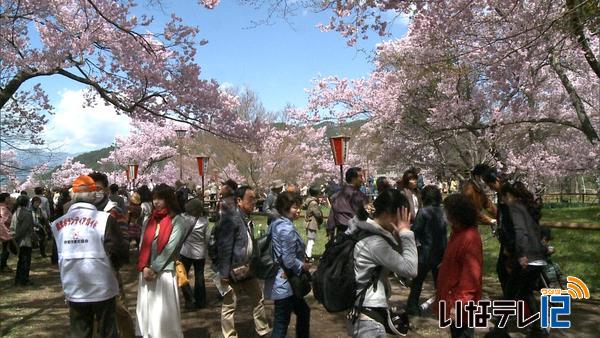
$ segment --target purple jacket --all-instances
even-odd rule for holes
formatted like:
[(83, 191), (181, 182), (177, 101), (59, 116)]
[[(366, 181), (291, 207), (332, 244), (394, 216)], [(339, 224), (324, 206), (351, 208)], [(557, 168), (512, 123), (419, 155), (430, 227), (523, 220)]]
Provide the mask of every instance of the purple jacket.
[(341, 226), (345, 228), (349, 225), (349, 221), (355, 216), (360, 207), (365, 205), (369, 202), (367, 196), (359, 190), (350, 185), (344, 185), (341, 191), (334, 194), (331, 198), (332, 207), (329, 216), (327, 224), (327, 229), (330, 230)]

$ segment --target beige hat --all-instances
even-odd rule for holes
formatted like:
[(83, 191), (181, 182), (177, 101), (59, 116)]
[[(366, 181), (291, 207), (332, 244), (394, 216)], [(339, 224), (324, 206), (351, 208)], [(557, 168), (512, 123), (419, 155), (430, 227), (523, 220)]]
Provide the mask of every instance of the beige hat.
[(284, 185), (284, 183), (283, 181), (278, 179), (279, 180), (275, 180), (272, 182), (271, 189), (283, 189)]

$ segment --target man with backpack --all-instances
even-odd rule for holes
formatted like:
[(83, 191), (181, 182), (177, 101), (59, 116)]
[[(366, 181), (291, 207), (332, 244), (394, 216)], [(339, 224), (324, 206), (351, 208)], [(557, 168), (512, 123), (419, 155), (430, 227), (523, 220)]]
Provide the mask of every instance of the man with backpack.
[(357, 167), (351, 167), (346, 171), (345, 178), (346, 183), (341, 190), (331, 196), (331, 209), (327, 223), (327, 231), (330, 242), (337, 234), (345, 232), (348, 228), (349, 222), (356, 214), (360, 208), (365, 208), (368, 204), (368, 198), (360, 189), (364, 182), (364, 176), (361, 168)]
[(313, 277), (313, 288), (316, 299), (330, 312), (350, 310), (349, 318), (352, 326), (351, 335), (355, 337), (387, 337), (386, 332), (393, 334), (405, 334), (408, 329), (406, 314), (396, 314), (389, 308), (388, 299), (392, 293), (388, 278), (389, 271), (403, 278), (414, 278), (417, 274), (417, 252), (414, 235), (410, 229), (408, 201), (398, 190), (386, 189), (375, 199), (373, 219), (369, 219), (367, 211), (363, 208), (359, 209), (357, 216), (350, 221), (350, 231), (329, 244)]
[(215, 256), (214, 247), (208, 249), (217, 270), (221, 277), (221, 285), (230, 285), (231, 289), (224, 295), (221, 316), (222, 333), (225, 338), (238, 337), (235, 327), (234, 317), (237, 303), (237, 296), (241, 293), (245, 293), (251, 298), (253, 305), (253, 313), (256, 331), (260, 337), (267, 335), (271, 330), (266, 319), (263, 293), (257, 279), (251, 274), (249, 262), (252, 256), (254, 239), (253, 232), (253, 224), (248, 215), (254, 211), (256, 201), (256, 196), (254, 190), (248, 186), (240, 186), (236, 192), (236, 199), (237, 205), (223, 213), (219, 222), (214, 230), (215, 243), (217, 251)]

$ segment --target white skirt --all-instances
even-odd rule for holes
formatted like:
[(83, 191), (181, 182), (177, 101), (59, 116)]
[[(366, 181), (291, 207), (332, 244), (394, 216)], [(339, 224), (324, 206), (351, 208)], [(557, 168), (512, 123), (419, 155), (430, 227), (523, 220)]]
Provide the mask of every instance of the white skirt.
[(159, 273), (154, 281), (147, 282), (143, 277), (143, 273), (139, 273), (139, 282), (136, 311), (137, 319), (137, 330), (136, 335), (150, 338), (175, 337), (173, 338), (183, 337), (181, 324), (180, 307), (178, 292), (178, 288), (176, 276), (174, 271), (164, 271)]

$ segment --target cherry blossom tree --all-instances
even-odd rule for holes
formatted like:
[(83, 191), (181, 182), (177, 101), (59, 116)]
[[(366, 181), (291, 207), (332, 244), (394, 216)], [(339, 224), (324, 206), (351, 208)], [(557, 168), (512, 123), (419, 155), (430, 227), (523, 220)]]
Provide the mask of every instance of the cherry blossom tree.
[(29, 190), (39, 186), (43, 186), (47, 183), (43, 176), (45, 174), (49, 171), (48, 165), (44, 163), (35, 167), (31, 170), (23, 183), (19, 186), (19, 190)]
[(481, 161), (494, 162), (505, 170), (557, 175), (566, 171), (598, 170), (598, 130), (600, 126), (597, 61), (598, 45), (589, 43), (589, 37), (598, 27), (598, 9), (591, 7), (591, 1), (531, 1), (519, 2), (493, 1), (369, 1), (361, 3), (340, 0), (335, 4), (337, 18), (345, 24), (329, 26), (348, 36), (358, 36), (367, 30), (384, 28), (389, 16), (381, 15), (388, 10), (411, 14), (410, 32), (404, 37), (377, 46), (375, 70), (368, 78), (352, 80), (330, 77), (318, 80), (313, 89), (308, 111), (299, 115), (309, 122), (327, 119), (342, 121), (363, 118), (368, 120), (364, 130), (381, 142), (381, 161), (391, 160), (425, 165), (442, 174), (446, 171), (456, 174)]
[(222, 171), (226, 179), (231, 179), (239, 183), (245, 182), (246, 178), (240, 173), (235, 163), (233, 162), (229, 162), (223, 169)]
[(50, 182), (50, 186), (59, 188), (66, 187), (71, 187), (73, 183), (74, 179), (81, 175), (87, 175), (93, 171), (89, 168), (88, 168), (83, 164), (78, 161), (73, 162), (73, 158), (67, 158), (64, 163), (60, 166), (52, 173)]
[[(359, 35), (373, 29), (385, 34), (389, 16), (381, 15), (386, 11), (412, 14), (411, 33), (419, 38), (420, 43), (452, 52), (428, 58), (425, 62), (443, 64), (459, 58), (481, 69), (490, 80), (500, 82), (490, 90), (504, 90), (517, 98), (528, 90), (536, 89), (534, 79), (550, 75), (559, 80), (563, 93), (569, 96), (572, 112), (576, 112), (577, 120), (569, 126), (581, 130), (591, 143), (598, 142), (597, 128), (590, 119), (587, 96), (594, 95), (597, 86), (590, 91), (589, 87), (581, 84), (597, 83), (600, 76), (600, 63), (597, 58), (598, 44), (590, 44), (590, 36), (598, 29), (600, 22), (597, 1), (576, 0), (552, 1), (544, 0), (515, 2), (478, 0), (448, 1), (369, 1), (365, 2), (343, 1), (326, 1), (322, 6), (332, 8), (340, 25), (329, 24), (329, 28), (338, 30), (345, 36)], [(542, 123), (561, 123), (565, 121), (551, 118), (529, 119)]]
[(131, 131), (129, 137), (116, 137), (114, 148), (106, 158), (100, 160), (99, 162), (116, 184), (124, 184), (127, 180), (125, 174), (129, 164), (138, 164), (138, 184), (147, 184), (151, 182), (173, 183), (178, 174), (173, 174), (174, 165), (172, 162), (176, 159), (177, 153), (176, 135), (175, 130), (179, 128), (172, 122), (161, 123), (149, 121), (131, 120)]
[[(112, 105), (121, 113), (143, 120), (167, 119), (188, 124), (195, 128), (227, 137), (237, 138), (238, 126), (231, 111), (236, 99), (219, 90), (219, 84), (214, 80), (200, 79), (200, 67), (195, 61), (198, 46), (207, 42), (198, 38), (198, 28), (185, 25), (174, 13), (162, 29), (154, 29), (152, 17), (146, 15), (136, 16), (131, 13), (136, 2), (125, 0), (58, 0), (46, 1), (24, 0), (6, 0), (0, 7), (0, 65), (0, 109), (2, 113), (1, 133), (3, 146), (15, 146), (10, 140), (20, 139), (35, 144), (43, 143), (40, 132), (52, 111), (47, 97), (40, 85), (23, 86), (43, 77), (58, 76), (85, 85), (89, 89), (88, 104), (93, 102), (93, 95), (98, 95), (108, 104)], [(201, 1), (206, 8), (213, 8), (219, 1)], [(229, 121), (233, 123), (213, 123), (213, 121)]]
[(17, 158), (15, 150), (0, 150), (0, 182), (4, 191), (11, 191), (17, 188), (17, 178), (16, 173), (20, 168), (20, 164)]

